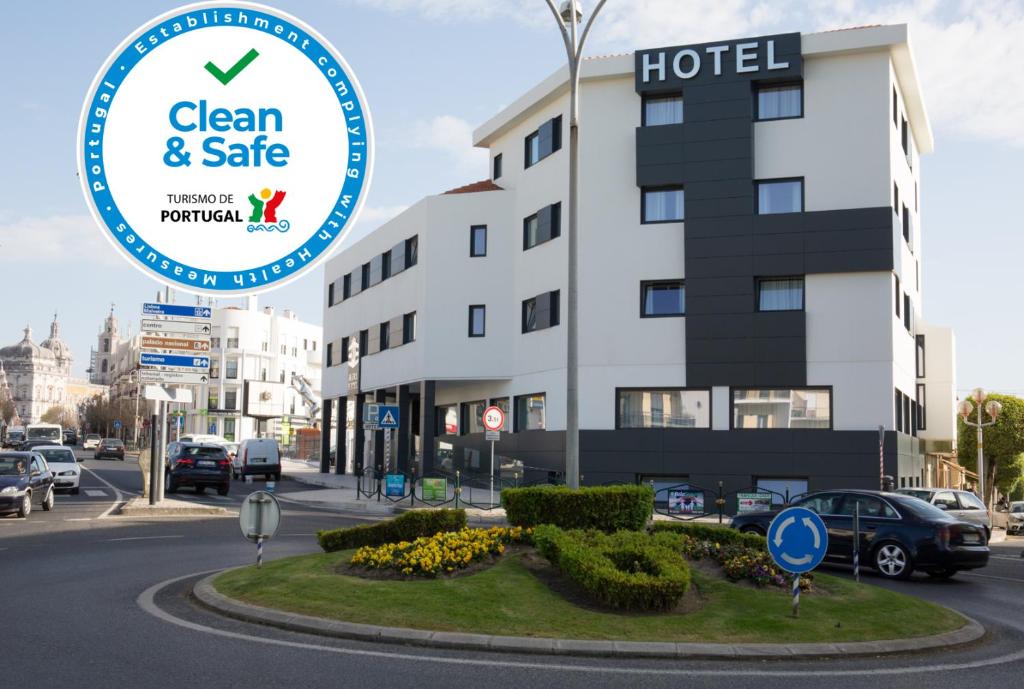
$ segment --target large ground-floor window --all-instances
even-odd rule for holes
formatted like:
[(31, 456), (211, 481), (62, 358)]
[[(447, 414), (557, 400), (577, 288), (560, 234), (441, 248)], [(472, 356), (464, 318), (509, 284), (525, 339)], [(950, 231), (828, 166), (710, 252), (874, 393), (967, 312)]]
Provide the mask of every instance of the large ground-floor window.
[(826, 388), (773, 389), (732, 389), (733, 429), (828, 429), (832, 428), (831, 411), (831, 390)]
[(621, 429), (634, 428), (710, 428), (710, 391), (705, 389), (686, 390), (681, 388), (645, 389), (620, 388), (616, 390), (617, 404), (616, 427)]
[(523, 395), (515, 397), (515, 432), (546, 429), (546, 416), (545, 393)]

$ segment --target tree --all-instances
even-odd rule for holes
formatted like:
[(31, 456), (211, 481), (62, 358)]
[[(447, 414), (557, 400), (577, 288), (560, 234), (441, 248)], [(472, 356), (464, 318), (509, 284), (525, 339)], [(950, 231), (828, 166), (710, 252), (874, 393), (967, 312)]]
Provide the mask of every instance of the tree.
[(16, 408), (13, 400), (9, 398), (4, 398), (0, 403), (0, 419), (2, 419), (4, 425), (10, 425), (16, 413)]
[[(994, 425), (984, 429), (984, 459), (986, 495), (982, 498), (990, 505), (994, 486), (1004, 495), (1024, 489), (1022, 482), (1024, 475), (1024, 410), (1024, 400), (1013, 395), (988, 394), (986, 402), (990, 399), (1001, 402), (1002, 410)], [(965, 424), (962, 419), (958, 418), (958, 447), (959, 463), (971, 471), (977, 471), (977, 456), (976, 429)], [(976, 421), (980, 412), (983, 422), (992, 421), (986, 412), (976, 408), (969, 419)]]
[(63, 427), (75, 427), (77, 423), (76, 415), (68, 408), (60, 406), (51, 406), (41, 417), (41, 421), (45, 423), (59, 424)]

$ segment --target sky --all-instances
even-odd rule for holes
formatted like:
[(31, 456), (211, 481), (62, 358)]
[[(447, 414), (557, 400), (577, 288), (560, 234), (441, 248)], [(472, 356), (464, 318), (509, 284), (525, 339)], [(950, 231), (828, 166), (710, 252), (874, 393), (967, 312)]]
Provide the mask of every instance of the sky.
[[(955, 328), (959, 389), (978, 386), (1024, 396), (1024, 320), (1022, 316), (1024, 236), (1019, 205), (1024, 147), (1024, 0), (873, 2), (858, 0), (609, 0), (594, 26), (587, 48), (588, 55), (795, 31), (807, 32), (879, 23), (910, 23), (912, 44), (936, 141), (935, 152), (921, 160), (923, 318)], [(83, 376), (97, 332), (112, 303), (122, 324), (138, 323), (140, 303), (153, 298), (161, 285), (129, 265), (105, 242), (89, 215), (76, 176), (75, 138), (82, 102), (93, 77), (109, 53), (128, 34), (154, 16), (185, 3), (160, 0), (21, 2), (7, 3), (0, 31), (0, 64), (4, 65), (4, 104), (0, 111), (0, 272), (5, 289), (0, 312), (0, 347), (18, 341), (26, 324), (31, 324), (37, 343), (46, 337), (54, 311), (75, 356), (74, 373)], [(488, 176), (486, 151), (472, 148), (471, 131), (565, 62), (564, 50), (553, 19), (543, 0), (277, 0), (269, 3), (306, 21), (329, 39), (346, 58), (361, 82), (374, 120), (377, 159), (366, 207), (347, 241), (352, 242), (419, 199)], [(303, 321), (322, 321), (323, 272), (318, 268), (290, 285), (260, 296), (260, 304), (294, 309)], [(194, 298), (179, 292), (178, 302), (189, 303)]]

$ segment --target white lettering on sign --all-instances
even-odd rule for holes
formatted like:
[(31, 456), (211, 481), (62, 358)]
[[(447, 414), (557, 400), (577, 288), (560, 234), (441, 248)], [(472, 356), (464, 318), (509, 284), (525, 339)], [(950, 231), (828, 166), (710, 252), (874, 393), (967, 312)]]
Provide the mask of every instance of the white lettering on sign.
[[(701, 54), (695, 48), (679, 48), (671, 57), (672, 70), (676, 77), (686, 80), (694, 78), (700, 73), (702, 66)], [(665, 80), (668, 57), (665, 51), (642, 53), (640, 70), (642, 83)], [(759, 72), (760, 68), (758, 61), (760, 53), (760, 42), (753, 41), (735, 44), (736, 64), (734, 71), (738, 74)], [(705, 48), (704, 52), (713, 59), (713, 74), (720, 77), (723, 73), (723, 55), (731, 50), (731, 45), (713, 45)], [(781, 70), (790, 68), (790, 62), (776, 60), (775, 40), (769, 39), (764, 42), (767, 70)]]

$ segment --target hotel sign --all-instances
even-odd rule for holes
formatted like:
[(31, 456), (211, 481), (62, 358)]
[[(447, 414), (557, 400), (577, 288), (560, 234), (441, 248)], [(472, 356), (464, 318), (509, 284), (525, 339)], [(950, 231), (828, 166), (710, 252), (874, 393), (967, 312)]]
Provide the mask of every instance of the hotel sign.
[(688, 82), (709, 83), (716, 80), (725, 81), (798, 77), (802, 74), (801, 40), (800, 33), (795, 33), (749, 39), (645, 50), (635, 52), (636, 91), (640, 92), (649, 91), (663, 91), (681, 87)]

